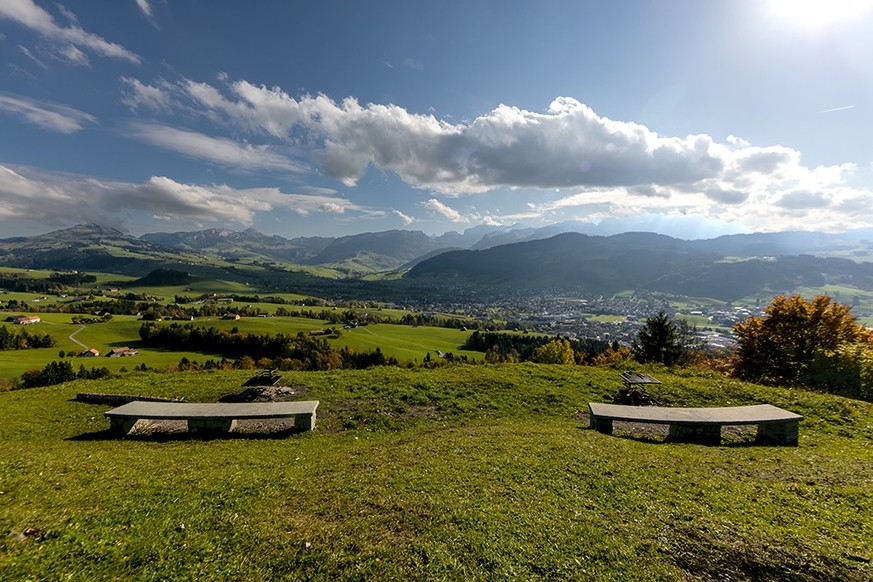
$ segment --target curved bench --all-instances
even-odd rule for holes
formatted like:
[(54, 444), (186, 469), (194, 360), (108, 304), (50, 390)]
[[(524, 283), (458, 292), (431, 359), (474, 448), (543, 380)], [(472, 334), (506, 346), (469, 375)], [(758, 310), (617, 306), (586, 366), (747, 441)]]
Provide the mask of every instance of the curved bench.
[(117, 434), (126, 435), (139, 419), (164, 420), (187, 420), (188, 432), (199, 434), (228, 433), (234, 429), (238, 420), (294, 418), (296, 431), (314, 430), (318, 401), (243, 403), (196, 403), (135, 401), (103, 413), (111, 422), (110, 429)]
[(590, 415), (590, 426), (601, 433), (612, 434), (612, 421), (620, 421), (669, 425), (669, 439), (674, 441), (720, 443), (721, 439), (721, 427), (725, 425), (757, 425), (757, 441), (796, 446), (798, 442), (798, 427), (801, 415), (767, 404), (731, 407), (709, 408), (687, 408), (645, 407), (597, 403), (589, 403)]

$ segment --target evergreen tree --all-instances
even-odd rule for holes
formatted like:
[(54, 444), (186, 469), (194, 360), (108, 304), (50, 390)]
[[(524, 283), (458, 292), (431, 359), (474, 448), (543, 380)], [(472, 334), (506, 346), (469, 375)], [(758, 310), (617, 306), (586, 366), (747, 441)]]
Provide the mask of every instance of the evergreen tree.
[(644, 326), (640, 331), (632, 349), (635, 358), (641, 363), (656, 362), (670, 366), (682, 363), (688, 356), (688, 348), (683, 342), (683, 335), (691, 335), (687, 333), (681, 333), (679, 327), (662, 311), (656, 316), (647, 318)]

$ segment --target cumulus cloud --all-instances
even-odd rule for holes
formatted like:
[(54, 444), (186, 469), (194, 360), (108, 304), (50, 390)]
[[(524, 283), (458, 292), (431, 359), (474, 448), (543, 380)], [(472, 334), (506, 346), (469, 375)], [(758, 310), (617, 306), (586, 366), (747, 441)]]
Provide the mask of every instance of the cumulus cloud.
[[(572, 209), (584, 209), (586, 204), (609, 204), (615, 212), (690, 212), (717, 219), (744, 221), (753, 228), (769, 228), (780, 217), (797, 221), (802, 214), (807, 223), (793, 222), (790, 227), (821, 227), (812, 217), (831, 211), (837, 215), (871, 192), (852, 192), (845, 185), (857, 168), (850, 164), (805, 167), (799, 151), (780, 145), (758, 146), (733, 135), (719, 141), (708, 135), (663, 136), (641, 124), (604, 118), (576, 99), (558, 96), (545, 111), (532, 111), (503, 104), (470, 120), (457, 122), (428, 113), (413, 113), (395, 104), (361, 103), (352, 97), (337, 101), (323, 94), (292, 96), (280, 88), (232, 80), (222, 73), (215, 85), (186, 79), (160, 88), (183, 112), (202, 116), (235, 135), (246, 135), (250, 145), (283, 143), (312, 155), (322, 173), (352, 188), (370, 168), (393, 173), (410, 186), (449, 197), (513, 190), (526, 197), (532, 191), (560, 192), (552, 202), (533, 205), (529, 212), (568, 216)], [(503, 220), (497, 213), (464, 216), (434, 197), (423, 204), (430, 212), (452, 221)], [(127, 80), (132, 95), (139, 95), (147, 85)]]
[(823, 193), (806, 191), (795, 191), (785, 193), (774, 203), (781, 207), (792, 210), (806, 210), (816, 208), (824, 208), (829, 206), (831, 201), (829, 196)]
[(243, 170), (267, 169), (295, 172), (305, 171), (305, 167), (276, 152), (271, 146), (240, 143), (227, 138), (213, 137), (193, 131), (180, 129), (161, 124), (146, 124), (138, 123), (131, 126), (131, 133), (142, 140), (157, 146), (180, 153), (187, 156)]
[(482, 192), (501, 187), (553, 188), (580, 185), (636, 185), (650, 183), (692, 183), (720, 174), (727, 161), (718, 155), (709, 136), (663, 137), (638, 124), (614, 121), (597, 116), (589, 107), (569, 98), (556, 99), (545, 114), (503, 105), (469, 123), (451, 124), (430, 114), (413, 114), (396, 105), (362, 104), (350, 97), (338, 103), (323, 95), (294, 98), (278, 88), (268, 88), (240, 81), (231, 84), (229, 96), (209, 84), (186, 81), (182, 89), (213, 119), (224, 119), (240, 128), (290, 139), (293, 129), (302, 126), (321, 148), (321, 158), (325, 173), (348, 185), (354, 185), (371, 165), (394, 172), (409, 184), (452, 194)]
[(326, 174), (353, 185), (370, 165), (393, 171), (410, 184), (449, 193), (480, 192), (502, 187), (629, 186), (647, 184), (692, 184), (733, 171), (772, 172), (787, 164), (797, 163), (798, 154), (788, 148), (750, 148), (734, 137), (726, 144), (718, 144), (706, 134), (681, 137), (661, 136), (642, 125), (604, 118), (573, 98), (557, 97), (544, 114), (503, 105), (466, 123), (449, 123), (430, 114), (414, 114), (397, 105), (372, 104), (362, 105), (352, 97), (337, 102), (324, 95), (305, 95), (296, 99), (277, 87), (256, 86), (244, 80), (230, 83), (224, 91), (210, 84), (184, 80), (178, 88), (206, 115), (244, 130), (289, 139), (296, 128), (303, 128), (320, 145)]
[(284, 209), (303, 215), (349, 213), (370, 217), (375, 211), (335, 195), (321, 194), (288, 193), (275, 188), (252, 188), (238, 189), (224, 184), (210, 185), (180, 183), (166, 176), (154, 176), (142, 183), (107, 181), (85, 176), (48, 173), (37, 170), (0, 165), (0, 219), (16, 219), (51, 225), (66, 226), (80, 222), (98, 222), (109, 225), (119, 225), (125, 216), (135, 211), (144, 212), (153, 217), (173, 220), (188, 219), (210, 222), (236, 223), (250, 227), (258, 214)]
[(71, 46), (84, 48), (101, 56), (121, 59), (137, 64), (141, 62), (140, 57), (131, 51), (118, 44), (108, 41), (100, 36), (86, 31), (80, 26), (74, 14), (62, 7), (57, 8), (62, 16), (69, 21), (69, 25), (64, 26), (57, 23), (51, 14), (31, 0), (0, 0), (0, 19), (7, 19), (12, 20), (36, 32), (48, 41), (58, 44), (61, 49)]
[(96, 117), (79, 110), (63, 105), (30, 99), (20, 96), (0, 93), (0, 110), (19, 117), (25, 121), (46, 130), (69, 134), (79, 131), (87, 124), (96, 123)]

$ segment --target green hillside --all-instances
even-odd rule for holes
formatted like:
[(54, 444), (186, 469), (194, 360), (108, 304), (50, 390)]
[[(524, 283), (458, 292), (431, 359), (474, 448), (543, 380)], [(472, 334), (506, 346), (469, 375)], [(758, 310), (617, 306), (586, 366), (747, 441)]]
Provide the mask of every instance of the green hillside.
[[(221, 355), (188, 351), (174, 351), (139, 347), (139, 329), (143, 322), (135, 316), (115, 316), (110, 321), (84, 325), (70, 323), (75, 314), (41, 313), (42, 322), (28, 329), (33, 332), (52, 335), (57, 341), (57, 346), (52, 348), (0, 351), (0, 379), (12, 379), (33, 368), (40, 368), (57, 359), (61, 350), (71, 355), (67, 358), (77, 370), (80, 365), (87, 367), (105, 367), (115, 373), (124, 368), (129, 370), (142, 364), (157, 369), (175, 365), (184, 357), (201, 363), (209, 359), (221, 360)], [(349, 330), (341, 330), (339, 336), (324, 336), (332, 347), (339, 349), (346, 346), (358, 352), (369, 352), (379, 348), (386, 356), (395, 358), (402, 362), (422, 361), (429, 352), (435, 358), (437, 350), (466, 356), (471, 360), (481, 360), (484, 354), (461, 349), (471, 332), (454, 329), (422, 326), (416, 327), (392, 324), (376, 324)], [(203, 318), (190, 323), (199, 327), (213, 327), (229, 330), (233, 328), (257, 334), (305, 334), (333, 326), (326, 321), (299, 317), (248, 317), (238, 320), (224, 320), (217, 318)], [(96, 349), (103, 355), (114, 347), (127, 346), (138, 349), (137, 356), (121, 358), (72, 358), (85, 347)], [(262, 304), (275, 310), (275, 304)]]
[(321, 401), (317, 431), (283, 438), (247, 435), (211, 440), (170, 437), (110, 438), (104, 407), (71, 400), (81, 390), (187, 397), (191, 401), (210, 401), (239, 390), (248, 373), (151, 374), (0, 393), (0, 500), (0, 570), (4, 579), (319, 580), (424, 579), (739, 580), (869, 580), (873, 575), (873, 405), (835, 397), (754, 386), (702, 373), (649, 370), (663, 380), (657, 395), (674, 406), (733, 405), (769, 402), (804, 415), (798, 447), (749, 446), (741, 433), (720, 446), (662, 444), (657, 436), (604, 435), (586, 428), (586, 402), (605, 400), (619, 384), (617, 370), (571, 366), (509, 365), (501, 366), (449, 366), (435, 370), (382, 368), (353, 372), (287, 373), (284, 379), (302, 389), (301, 398)]

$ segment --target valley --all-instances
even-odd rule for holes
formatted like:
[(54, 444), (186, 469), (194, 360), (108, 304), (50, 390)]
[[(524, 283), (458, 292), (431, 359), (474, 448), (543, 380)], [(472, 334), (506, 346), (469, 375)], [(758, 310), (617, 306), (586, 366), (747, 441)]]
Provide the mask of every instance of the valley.
[[(478, 257), (437, 254), (407, 270), (352, 276), (348, 270), (220, 254), (142, 247), (89, 226), (75, 237), (91, 238), (84, 251), (55, 241), (48, 250), (17, 240), (0, 268), (0, 308), (5, 329), (52, 336), (54, 346), (0, 350), (0, 399), (3, 405), (0, 520), (10, 533), (0, 539), (0, 567), (15, 579), (127, 577), (144, 572), (153, 577), (338, 579), (383, 578), (495, 578), (701, 579), (810, 576), (823, 580), (862, 580), (869, 577), (871, 442), (871, 403), (795, 388), (745, 383), (706, 366), (669, 366), (635, 362), (629, 349), (650, 317), (662, 313), (696, 328), (695, 348), (722, 355), (733, 345), (732, 325), (763, 312), (772, 297), (771, 283), (738, 300), (683, 295), (642, 287), (618, 289), (627, 279), (600, 280), (615, 293), (589, 294), (557, 268), (523, 284), (477, 267)], [(317, 430), (303, 434), (237, 432), (207, 440), (144, 425), (121, 440), (109, 432), (105, 405), (78, 402), (80, 392), (213, 402), (237, 394), (253, 375), (268, 367), (300, 398), (319, 400)], [(601, 434), (588, 428), (587, 402), (610, 401), (620, 384), (619, 372), (630, 367), (658, 376), (652, 393), (666, 406), (737, 406), (765, 401), (803, 415), (798, 448), (757, 446), (754, 430), (729, 430), (719, 446), (669, 442), (664, 432)], [(860, 321), (871, 323), (873, 296), (863, 280), (823, 274), (795, 277), (785, 292), (826, 293), (851, 304)], [(571, 339), (580, 365), (533, 363), (470, 348), (490, 331), (518, 349)], [(67, 363), (70, 375), (48, 385), (15, 390), (38, 369), (60, 370)], [(232, 342), (281, 347), (285, 356), (225, 355)], [(161, 329), (182, 333), (181, 346), (153, 341)], [(572, 267), (595, 278), (602, 269), (582, 261)], [(210, 351), (197, 349), (205, 336), (226, 342)], [(83, 266), (114, 256), (100, 269), (76, 269), (64, 256)], [(513, 270), (542, 260), (535, 247)], [(538, 242), (554, 251), (554, 240)]]
[[(42, 327), (57, 340), (57, 347), (0, 353), (0, 377), (10, 381), (25, 371), (52, 361), (61, 350), (69, 357), (83, 351), (82, 344), (104, 354), (115, 347), (138, 346), (140, 319), (192, 320), (196, 325), (256, 333), (308, 334), (331, 330), (322, 337), (335, 349), (379, 350), (406, 365), (418, 365), (438, 351), (480, 360), (483, 355), (463, 349), (472, 330), (509, 330), (631, 345), (644, 319), (662, 311), (697, 328), (700, 342), (716, 351), (732, 346), (731, 326), (756, 314), (778, 293), (828, 294), (851, 306), (859, 321), (873, 324), (873, 286), (867, 274), (872, 264), (806, 255), (776, 255), (779, 249), (836, 253), (847, 248), (847, 236), (790, 237), (785, 234), (729, 237), (723, 241), (735, 257), (719, 257), (710, 241), (685, 241), (640, 233), (601, 238), (570, 232), (539, 240), (532, 231), (523, 234), (531, 240), (487, 247), (502, 240), (495, 231), (447, 235), (439, 239), (397, 231), (339, 239), (285, 239), (248, 230), (145, 235), (139, 239), (95, 225), (84, 225), (33, 237), (0, 240), (0, 306), (9, 316), (34, 313), (42, 316)], [(135, 360), (100, 358), (94, 361), (114, 372), (140, 365), (158, 369), (175, 366), (181, 360), (201, 362), (215, 355), (143, 348)], [(352, 274), (341, 261), (376, 252), (388, 262), (410, 261), (410, 269)], [(450, 241), (484, 249), (435, 253), (432, 247)], [(704, 291), (714, 286), (721, 290), (708, 295), (680, 293), (686, 290)], [(768, 258), (737, 256), (749, 252), (774, 254)], [(100, 267), (91, 271), (75, 268), (89, 265)], [(421, 251), (430, 257), (412, 260)], [(722, 275), (733, 283), (718, 283)], [(228, 312), (240, 319), (223, 319)], [(855, 245), (866, 244), (858, 234)], [(94, 323), (78, 323), (89, 316)]]

